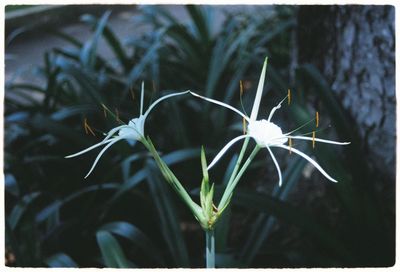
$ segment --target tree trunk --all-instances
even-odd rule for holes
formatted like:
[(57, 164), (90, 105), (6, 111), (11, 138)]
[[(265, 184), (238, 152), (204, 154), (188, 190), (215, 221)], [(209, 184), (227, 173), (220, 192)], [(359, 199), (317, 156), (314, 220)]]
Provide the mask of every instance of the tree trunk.
[(395, 109), (396, 105), (395, 92), (395, 20), (395, 10), (393, 6), (362, 6), (349, 5), (345, 6), (301, 6), (298, 11), (298, 25), (297, 34), (299, 63), (308, 62), (316, 65), (324, 75), (343, 104), (353, 118), (364, 142), (369, 162), (389, 178), (394, 179), (395, 173), (395, 119)]

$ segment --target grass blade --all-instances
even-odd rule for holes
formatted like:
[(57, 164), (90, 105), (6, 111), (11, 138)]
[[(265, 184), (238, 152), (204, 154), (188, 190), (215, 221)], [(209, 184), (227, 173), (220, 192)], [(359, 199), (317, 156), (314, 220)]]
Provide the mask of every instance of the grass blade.
[(98, 243), (105, 266), (111, 268), (132, 268), (137, 266), (127, 260), (124, 253), (116, 239), (107, 231), (100, 230), (96, 234), (97, 243)]

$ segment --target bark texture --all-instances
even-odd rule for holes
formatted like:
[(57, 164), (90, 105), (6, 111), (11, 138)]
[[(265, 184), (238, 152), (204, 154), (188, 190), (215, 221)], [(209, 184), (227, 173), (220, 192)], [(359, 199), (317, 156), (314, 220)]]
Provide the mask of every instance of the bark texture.
[(344, 106), (350, 113), (355, 121), (365, 145), (369, 162), (375, 167), (390, 178), (395, 178), (395, 146), (396, 141), (395, 122), (396, 118), (395, 77), (395, 10), (393, 6), (365, 6), (347, 5), (345, 6), (301, 6), (298, 11), (298, 25), (297, 36), (299, 47), (299, 62), (310, 62), (317, 66), (331, 85), (333, 91), (337, 94)]

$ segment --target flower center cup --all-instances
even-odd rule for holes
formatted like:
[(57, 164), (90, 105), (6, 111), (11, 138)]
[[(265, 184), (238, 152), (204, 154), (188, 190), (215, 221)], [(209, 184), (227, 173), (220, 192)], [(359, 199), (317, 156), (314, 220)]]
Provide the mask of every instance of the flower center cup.
[(281, 128), (275, 124), (264, 119), (261, 120), (249, 122), (248, 127), (248, 131), (249, 135), (255, 139), (258, 145), (264, 147), (272, 145), (281, 145), (287, 143), (288, 139), (282, 132)]
[(118, 135), (123, 138), (126, 139), (135, 140), (139, 140), (144, 134), (144, 121), (141, 115), (139, 118), (135, 118), (129, 121), (128, 126), (123, 128), (119, 130)]

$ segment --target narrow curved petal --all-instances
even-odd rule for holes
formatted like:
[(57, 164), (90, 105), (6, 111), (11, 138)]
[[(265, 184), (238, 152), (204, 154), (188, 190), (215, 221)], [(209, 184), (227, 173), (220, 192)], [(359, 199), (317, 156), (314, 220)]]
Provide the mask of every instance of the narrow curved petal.
[(281, 108), (281, 104), (285, 101), (288, 96), (285, 97), (285, 98), (278, 103), (278, 105), (273, 108), (270, 113), (268, 119), (268, 121), (269, 123), (274, 114), (276, 110), (277, 110)]
[(121, 129), (127, 127), (129, 128), (131, 126), (127, 125), (123, 125), (116, 127), (112, 129), (107, 133), (105, 138), (101, 141), (104, 142), (114, 135), (117, 132)]
[(313, 165), (328, 179), (334, 182), (338, 182), (326, 173), (320, 165), (310, 157), (304, 153), (292, 147), (290, 147), (283, 145), (274, 145), (274, 147), (280, 147), (285, 149), (290, 150), (295, 153), (301, 156)]
[(273, 153), (269, 147), (267, 145), (266, 147), (268, 150), (275, 165), (278, 172), (279, 180), (279, 186), (282, 186), (282, 176), (280, 167)]
[(141, 93), (140, 108), (140, 115), (144, 114), (143, 113), (143, 109), (144, 97), (144, 81), (142, 81), (141, 88)]
[(349, 142), (338, 142), (329, 140), (319, 139), (321, 138), (316, 138), (301, 136), (285, 136), (288, 138), (304, 140), (320, 142), (331, 144), (340, 145), (347, 145), (351, 143)]
[(245, 138), (250, 137), (252, 137), (249, 135), (242, 135), (233, 139), (229, 142), (224, 147), (216, 156), (207, 168), (208, 170), (212, 168), (226, 152), (230, 147), (238, 141)]
[(99, 160), (106, 150), (110, 147), (115, 143), (124, 138), (118, 137), (109, 142), (99, 153), (96, 158), (91, 168), (87, 174), (84, 178), (86, 179), (91, 173), (93, 171)]
[(238, 110), (231, 106), (223, 102), (202, 96), (197, 94), (198, 93), (190, 92), (193, 96), (195, 96), (212, 103), (225, 107), (237, 113), (242, 116), (245, 120), (249, 122), (250, 120), (247, 116)]
[(185, 91), (183, 92), (174, 93), (167, 95), (166, 95), (158, 99), (153, 103), (152, 103), (144, 114), (144, 119), (146, 119), (150, 112), (157, 104), (166, 99), (176, 96), (182, 95), (191, 92), (189, 91)]
[(264, 62), (258, 85), (256, 94), (253, 105), (250, 117), (251, 118), (249, 119), (253, 121), (257, 119), (257, 117), (261, 100), (264, 86), (266, 71), (268, 60), (268, 58), (266, 57)]
[(104, 140), (83, 150), (79, 152), (66, 156), (64, 157), (67, 158), (72, 158), (78, 156), (87, 152), (100, 146), (110, 142), (114, 140), (112, 139), (108, 139), (110, 140)]

